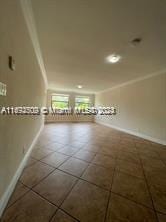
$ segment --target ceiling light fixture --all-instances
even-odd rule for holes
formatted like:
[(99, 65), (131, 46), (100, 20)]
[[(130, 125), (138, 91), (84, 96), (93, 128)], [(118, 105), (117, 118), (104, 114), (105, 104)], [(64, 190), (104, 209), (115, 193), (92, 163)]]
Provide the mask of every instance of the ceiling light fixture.
[(77, 85), (77, 88), (81, 89), (83, 86), (81, 85)]
[(115, 54), (111, 54), (113, 55), (110, 55), (106, 57), (106, 61), (109, 63), (116, 63), (120, 61), (121, 57), (122, 56)]

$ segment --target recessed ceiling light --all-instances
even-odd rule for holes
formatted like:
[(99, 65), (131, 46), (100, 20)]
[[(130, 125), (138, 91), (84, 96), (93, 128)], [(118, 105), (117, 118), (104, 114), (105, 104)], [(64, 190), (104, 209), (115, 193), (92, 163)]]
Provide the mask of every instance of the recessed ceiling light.
[(81, 89), (83, 86), (81, 85), (77, 85), (77, 88)]
[(111, 54), (113, 55), (110, 55), (106, 57), (106, 61), (110, 63), (115, 63), (119, 62), (119, 61), (121, 58), (121, 56), (116, 54)]

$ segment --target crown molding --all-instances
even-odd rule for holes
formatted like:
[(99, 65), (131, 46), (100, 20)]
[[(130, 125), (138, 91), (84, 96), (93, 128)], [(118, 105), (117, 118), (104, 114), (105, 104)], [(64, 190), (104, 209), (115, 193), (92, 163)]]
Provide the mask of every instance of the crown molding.
[(40, 45), (36, 28), (34, 16), (32, 7), (31, 2), (31, 0), (20, 0), (21, 7), (26, 23), (30, 37), (32, 42), (37, 59), (44, 81), (45, 85), (45, 88), (48, 88), (48, 84), (46, 72), (43, 59), (41, 50)]
[(157, 76), (161, 74), (165, 74), (164, 73), (166, 74), (166, 69), (162, 69), (164, 70), (161, 70), (157, 72), (152, 73), (145, 76), (136, 78), (132, 80), (125, 82), (121, 84), (116, 85), (116, 86), (109, 88), (106, 89), (95, 93), (96, 95), (102, 93), (114, 90), (118, 88), (126, 86), (137, 82), (141, 81)]

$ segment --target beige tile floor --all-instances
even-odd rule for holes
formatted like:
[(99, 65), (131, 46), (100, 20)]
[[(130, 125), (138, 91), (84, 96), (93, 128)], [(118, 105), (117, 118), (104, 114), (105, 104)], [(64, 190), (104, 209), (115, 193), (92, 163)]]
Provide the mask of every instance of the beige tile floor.
[(2, 218), (2, 222), (85, 222), (166, 222), (166, 147), (107, 127), (91, 123), (62, 123), (60, 124), (47, 124), (34, 148), (12, 196)]

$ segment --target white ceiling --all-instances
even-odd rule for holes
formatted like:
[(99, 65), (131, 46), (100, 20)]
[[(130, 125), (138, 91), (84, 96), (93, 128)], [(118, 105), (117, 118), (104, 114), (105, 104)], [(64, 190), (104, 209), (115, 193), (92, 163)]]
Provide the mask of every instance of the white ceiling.
[[(166, 1), (162, 0), (32, 0), (32, 4), (36, 26), (47, 75), (49, 88), (55, 89), (76, 91), (76, 85), (83, 85), (84, 87), (78, 91), (82, 91), (95, 93), (115, 86), (131, 80), (157, 72), (166, 68)], [(113, 53), (117, 53), (122, 56), (122, 60), (116, 64), (109, 64), (105, 62), (105, 57)], [(140, 45), (134, 48), (129, 45), (130, 41), (136, 37), (142, 37), (142, 41)]]

